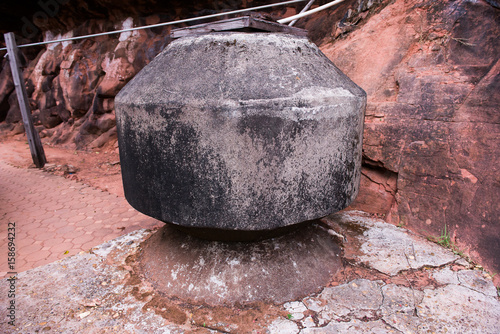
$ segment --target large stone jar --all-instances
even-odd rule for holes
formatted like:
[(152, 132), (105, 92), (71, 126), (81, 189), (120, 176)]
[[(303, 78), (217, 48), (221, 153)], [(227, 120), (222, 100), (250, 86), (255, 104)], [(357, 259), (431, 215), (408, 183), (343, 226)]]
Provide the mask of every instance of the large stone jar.
[(159, 220), (187, 227), (211, 228), (236, 231), (258, 231), (274, 229), (325, 216), (347, 207), (359, 192), (363, 122), (367, 94), (346, 76), (307, 38), (283, 34), (229, 32), (186, 37), (174, 41), (123, 88), (116, 98), (117, 126), (125, 196), (134, 208)]

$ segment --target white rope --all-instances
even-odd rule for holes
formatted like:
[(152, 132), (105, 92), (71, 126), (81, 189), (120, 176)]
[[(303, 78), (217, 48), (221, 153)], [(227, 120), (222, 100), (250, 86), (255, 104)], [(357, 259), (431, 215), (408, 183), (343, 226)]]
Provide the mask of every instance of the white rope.
[[(25, 47), (43, 45), (83, 39), (102, 36), (114, 34), (118, 34), (124, 32), (134, 31), (138, 30), (158, 27), (171, 25), (212, 18), (227, 15), (235, 14), (254, 10), (258, 10), (277, 6), (291, 4), (306, 1), (304, 0), (289, 0), (291, 1), (286, 1), (272, 4), (259, 6), (250, 8), (231, 11), (214, 14), (192, 18), (173, 21), (149, 25), (138, 27), (106, 32), (74, 37), (63, 39), (48, 41), (19, 45), (18, 48)], [(8, 49), (6, 48), (0, 48), (0, 52)]]
[(331, 2), (308, 11), (291, 16), (290, 17), (278, 20), (277, 22), (281, 24), (287, 23), (300, 18), (310, 15), (340, 3), (346, 0), (337, 0), (332, 2)]
[[(308, 10), (314, 2), (316, 0), (310, 0), (306, 5), (300, 12), (299, 14), (304, 12)], [(294, 20), (287, 25), (292, 26), (298, 21), (298, 20), (299, 19), (296, 19)]]

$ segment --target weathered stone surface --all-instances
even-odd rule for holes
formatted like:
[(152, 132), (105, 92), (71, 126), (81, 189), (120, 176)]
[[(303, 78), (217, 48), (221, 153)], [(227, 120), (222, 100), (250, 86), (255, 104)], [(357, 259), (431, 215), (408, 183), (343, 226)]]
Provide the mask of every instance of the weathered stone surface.
[(378, 311), (382, 305), (383, 301), (383, 297), (381, 289), (382, 282), (374, 282), (364, 279), (358, 279), (349, 283), (331, 288), (325, 288), (319, 296), (310, 298), (304, 300), (304, 304), (311, 310), (318, 313), (321, 320), (328, 322), (328, 319), (348, 320), (351, 318), (372, 318), (376, 317)]
[(8, 98), (7, 102), (9, 106), (9, 108), (6, 115), (5, 121), (8, 123), (18, 123), (22, 122), (22, 118), (18, 102), (16, 93), (14, 91)]
[(460, 283), (456, 271), (454, 271), (447, 267), (440, 269), (434, 271), (432, 275), (438, 284), (458, 284)]
[(120, 57), (112, 60), (108, 58), (104, 60), (102, 65), (103, 69), (106, 73), (106, 75), (99, 85), (97, 89), (97, 93), (98, 97), (106, 98), (115, 97), (116, 95), (135, 74), (135, 71), (133, 67), (128, 61), (126, 57)]
[[(95, 126), (99, 118), (107, 118), (106, 114), (114, 112), (114, 96), (136, 72), (152, 59), (170, 39), (164, 31), (170, 28), (158, 28), (154, 31), (144, 31), (124, 34), (117, 36), (106, 36), (75, 43), (69, 42), (50, 44), (37, 55), (28, 52), (30, 62), (23, 72), (28, 84), (28, 95), (31, 100), (32, 110), (39, 110), (34, 120), (46, 128), (55, 128), (54, 135), (50, 137), (50, 143), (70, 145), (79, 148), (85, 148), (111, 128)], [(124, 17), (114, 18), (115, 22), (101, 18), (90, 19), (75, 28), (74, 17), (69, 18), (59, 14), (57, 24), (67, 23), (74, 28), (63, 35), (52, 31), (43, 31), (43, 40), (50, 40), (111, 30), (122, 27), (131, 27), (141, 20)], [(9, 123), (20, 123), (20, 114), (10, 80), (1, 80), (0, 91), (0, 120)], [(0, 75), (9, 79), (8, 63), (4, 62), (7, 66)], [(34, 48), (26, 48), (21, 50), (25, 53)], [(114, 114), (111, 127), (115, 127)]]
[(64, 100), (73, 117), (83, 117), (91, 107), (94, 96), (94, 92), (99, 79), (99, 70), (96, 66), (99, 54), (88, 52), (85, 56), (81, 50), (75, 50), (69, 54), (68, 66), (62, 66), (61, 69), (60, 83), (63, 88), (63, 94)]
[(391, 208), (395, 201), (395, 197), (397, 190), (397, 181), (398, 177), (397, 173), (392, 172), (386, 169), (370, 165), (365, 161), (361, 171), (361, 180), (360, 189), (362, 189), (355, 201), (349, 208), (356, 210), (361, 208), (367, 212), (383, 215), (390, 211)]
[(346, 322), (330, 322), (327, 326), (319, 328), (307, 328), (301, 331), (301, 334), (348, 334), (352, 333), (369, 334), (382, 334), (391, 333), (392, 328), (380, 320), (371, 322), (366, 322), (359, 320), (354, 320)]
[(444, 248), (428, 241), (414, 234), (410, 231), (384, 223), (379, 220), (366, 218), (362, 219), (353, 215), (351, 216), (347, 214), (342, 215), (338, 214), (342, 217), (340, 221), (343, 224), (354, 224), (356, 228), (365, 231), (357, 237), (362, 254), (356, 254), (354, 258), (388, 275), (395, 275), (400, 271), (420, 268), (424, 266), (429, 266), (438, 267), (450, 263), (459, 259), (459, 256)]
[(488, 296), (497, 297), (498, 293), (496, 288), (491, 281), (485, 279), (483, 271), (473, 270), (462, 270), (457, 273), (457, 275), (460, 285), (464, 286), (470, 289), (484, 294)]
[[(178, 231), (169, 223), (143, 245), (143, 251), (139, 261), (141, 274), (162, 294), (209, 305), (240, 305), (264, 301), (279, 304), (289, 301), (293, 301), (319, 291), (328, 283), (331, 278), (342, 266), (339, 255), (340, 249), (330, 234), (315, 224), (310, 224), (282, 236), (255, 242), (226, 242), (202, 240)], [(302, 312), (300, 306), (295, 306), (295, 313)]]
[(294, 321), (300, 320), (304, 318), (304, 312), (308, 310), (305, 305), (301, 302), (297, 301), (292, 301), (294, 302), (289, 302), (284, 304), (283, 306), (289, 313)]
[(313, 318), (310, 316), (309, 316), (304, 319), (300, 321), (301, 325), (305, 328), (307, 328), (316, 327), (316, 323), (315, 323)]
[(421, 303), (424, 296), (424, 294), (422, 291), (407, 287), (399, 286), (395, 284), (388, 284), (382, 287), (383, 301), (381, 308), (381, 314), (384, 316), (397, 313), (402, 314), (413, 315), (417, 306)]
[[(394, 327), (403, 332), (425, 332), (430, 331), (452, 333), (488, 333), (492, 334), (497, 333), (500, 323), (500, 311), (498, 299), (493, 297), (488, 296), (461, 286), (451, 284), (444, 287), (433, 290), (424, 290), (425, 295), (422, 301), (417, 308), (417, 315), (413, 316), (404, 316), (397, 313), (384, 319)], [(438, 311), (440, 313), (439, 317), (436, 316)]]
[(140, 211), (163, 221), (190, 227), (204, 227), (245, 231), (273, 229), (321, 217), (344, 208), (354, 199), (358, 191), (361, 156), (361, 139), (365, 94), (324, 57), (317, 47), (304, 38), (281, 34), (216, 33), (197, 37), (187, 37), (174, 41), (148, 66), (123, 88), (116, 99), (118, 134), (125, 194), (128, 202)]
[[(141, 311), (146, 301), (139, 301), (129, 294), (131, 288), (122, 283), (118, 288), (115, 284), (126, 279), (127, 272), (117, 267), (125, 265), (125, 258), (134, 251), (149, 233), (142, 229), (99, 246), (95, 254), (88, 252), (18, 274), (17, 278), (16, 303), (16, 326), (19, 332), (26, 332), (27, 328), (32, 327), (31, 331), (41, 331), (49, 327), (54, 331), (77, 333), (88, 332), (90, 326), (97, 326), (111, 331), (134, 332), (145, 331), (151, 333), (157, 328), (162, 328), (163, 333), (170, 333), (176, 327), (165, 323), (163, 318), (151, 311), (147, 312)], [(134, 321), (117, 324), (117, 314), (121, 316), (127, 312)], [(3, 319), (0, 324), (0, 330), (5, 333), (10, 333), (14, 329)], [(7, 295), (8, 283), (4, 278), (0, 285), (1, 292)], [(106, 309), (106, 316), (98, 315), (97, 305)], [(2, 318), (7, 320), (6, 308), (2, 307), (0, 314)], [(105, 258), (109, 259), (113, 264), (106, 263)], [(113, 300), (114, 296), (120, 296), (119, 300)]]
[[(147, 238), (162, 233), (140, 230), (107, 242), (90, 250), (48, 265), (18, 274), (16, 297), (16, 328), (12, 328), (6, 321), (0, 322), (0, 332), (40, 332), (47, 331), (69, 333), (109, 332), (132, 333), (222, 333), (247, 334), (260, 332), (313, 334), (360, 333), (425, 333), (429, 332), (466, 334), (487, 333), (496, 334), (500, 325), (500, 298), (473, 290), (480, 286), (491, 286), (491, 279), (469, 270), (462, 270), (454, 264), (446, 265), (438, 269), (420, 269), (420, 271), (441, 272), (456, 270), (456, 276), (473, 278), (471, 288), (455, 280), (442, 287), (435, 288), (433, 284), (419, 288), (411, 284), (407, 286), (365, 278), (348, 281), (338, 286), (325, 288), (321, 293), (280, 305), (274, 305), (263, 302), (244, 306), (214, 307), (204, 304), (192, 304), (188, 301), (164, 294), (153, 287), (138, 270), (136, 261)], [(180, 248), (187, 253), (187, 248), (175, 247), (161, 257), (178, 256)], [(0, 283), (0, 294), (7, 295), (9, 284), (3, 279)], [(6, 320), (7, 308), (1, 307), (0, 317)], [(405, 274), (409, 282), (417, 270)], [(302, 318), (289, 317), (288, 314), (302, 314)], [(362, 221), (368, 218), (360, 214), (358, 219)], [(178, 269), (182, 271), (182, 263), (178, 262)], [(421, 243), (429, 243), (424, 238)]]
[[(421, 0), (399, 1), (347, 0), (340, 5), (298, 21), (296, 26), (308, 28), (312, 39), (330, 59), (369, 94), (364, 137), (364, 166), (362, 170), (361, 191), (355, 208), (386, 215), (394, 224), (405, 224), (419, 234), (440, 235), (445, 225), (459, 247), (492, 272), (500, 272), (497, 255), (499, 251), (498, 202), (490, 199), (500, 197), (498, 183), (498, 135), (499, 33), (497, 1), (434, 1)], [(96, 60), (95, 66), (102, 81), (109, 75), (107, 87), (110, 91), (123, 84), (116, 74), (124, 69), (106, 66), (114, 59), (124, 58), (137, 72), (169, 42), (169, 27), (148, 29), (139, 37), (131, 33), (71, 43), (64, 43), (52, 51), (40, 48), (21, 48), (29, 61), (26, 73), (37, 89), (39, 76), (45, 87), (39, 91), (55, 90), (60, 76), (73, 65), (69, 58), (75, 50), (80, 50), (86, 58)], [(243, 2), (227, 1), (168, 4), (131, 0), (124, 2), (93, 0), (83, 2), (73, 1), (59, 7), (60, 12), (38, 28), (44, 40), (55, 38), (59, 31), (68, 33), (59, 37), (101, 32), (123, 27), (129, 16), (136, 27), (146, 22), (155, 23), (197, 15), (203, 10), (213, 11), (244, 6)], [(53, 136), (44, 140), (55, 144), (76, 145), (75, 138), (79, 138), (78, 147), (87, 147), (103, 134), (96, 127), (91, 133), (81, 129), (81, 121), (70, 117), (70, 109), (63, 98), (55, 94), (55, 98), (61, 108), (58, 112), (63, 122), (55, 127)], [(32, 14), (43, 10), (38, 6), (26, 6), (21, 2), (0, 3), (1, 25), (5, 31), (17, 30), (17, 36), (22, 37), (22, 16), (32, 20)], [(15, 97), (8, 64), (3, 60), (0, 82), (0, 121), (7, 116), (7, 111), (12, 107), (12, 114), (2, 122), (20, 122), (20, 114)], [(99, 98), (95, 88), (91, 106), (83, 117), (92, 111), (96, 119), (113, 110), (108, 98)], [(298, 4), (288, 8), (280, 7), (274, 11), (277, 17), (293, 14), (304, 5)], [(22, 125), (4, 124), (1, 129), (16, 129), (22, 133)], [(29, 75), (39, 61), (43, 66), (33, 75)], [(19, 44), (29, 41), (20, 37)], [(500, 274), (494, 277), (500, 285)], [(55, 74), (51, 89), (49, 82)], [(82, 130), (84, 136), (75, 136)], [(78, 98), (77, 92), (69, 94)], [(32, 95), (34, 103), (39, 98)]]
[(268, 333), (271, 334), (295, 334), (299, 333), (299, 329), (296, 323), (294, 322), (282, 319), (276, 319), (268, 328)]

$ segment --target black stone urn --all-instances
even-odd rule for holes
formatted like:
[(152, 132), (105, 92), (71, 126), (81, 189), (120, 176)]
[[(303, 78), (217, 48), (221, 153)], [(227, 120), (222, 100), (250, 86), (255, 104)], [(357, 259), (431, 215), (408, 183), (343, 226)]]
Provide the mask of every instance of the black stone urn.
[(115, 100), (120, 154), (125, 195), (129, 203), (139, 211), (162, 221), (181, 226), (236, 231), (258, 231), (271, 230), (322, 217), (347, 207), (359, 192), (363, 123), (367, 94), (338, 69), (318, 48), (305, 37), (273, 33), (222, 32), (181, 38), (174, 41), (120, 91)]

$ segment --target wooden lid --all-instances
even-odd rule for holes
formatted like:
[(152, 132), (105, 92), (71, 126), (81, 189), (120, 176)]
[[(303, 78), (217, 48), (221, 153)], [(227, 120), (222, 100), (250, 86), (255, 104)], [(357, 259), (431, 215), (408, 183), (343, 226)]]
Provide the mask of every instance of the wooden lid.
[(171, 38), (177, 38), (210, 33), (211, 32), (233, 31), (246, 32), (266, 32), (283, 33), (301, 36), (307, 36), (307, 30), (289, 26), (265, 19), (253, 13), (251, 15), (202, 24), (171, 30)]

